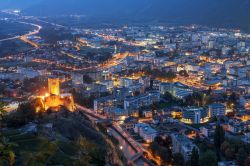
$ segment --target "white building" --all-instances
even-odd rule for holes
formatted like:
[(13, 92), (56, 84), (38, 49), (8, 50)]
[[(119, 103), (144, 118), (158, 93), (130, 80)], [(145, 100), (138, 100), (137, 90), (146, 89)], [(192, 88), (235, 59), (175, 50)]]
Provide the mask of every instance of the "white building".
[(213, 104), (211, 104), (207, 107), (209, 107), (209, 117), (211, 117), (224, 116), (226, 112), (226, 108), (223, 104), (215, 103)]
[(206, 109), (197, 107), (188, 107), (182, 110), (182, 117), (181, 121), (188, 124), (197, 124), (204, 123), (208, 121), (208, 114)]
[(148, 143), (149, 143), (153, 142), (155, 138), (157, 135), (157, 131), (150, 126), (149, 124), (143, 123), (140, 123), (136, 124), (134, 128), (134, 132), (139, 134), (144, 140), (145, 141)]
[(200, 66), (196, 64), (186, 64), (185, 66), (185, 70), (189, 72), (191, 71), (194, 72), (198, 72), (200, 70)]
[(203, 136), (208, 137), (209, 135), (209, 129), (208, 129), (205, 127), (200, 127), (200, 131)]
[(239, 48), (245, 48), (246, 47), (246, 43), (241, 41), (242, 42), (238, 42), (237, 44), (237, 48), (241, 49)]
[(181, 153), (183, 156), (185, 161), (189, 160), (192, 153), (193, 148), (197, 149), (198, 151), (198, 147), (194, 144), (193, 145), (192, 141), (187, 138), (187, 137), (180, 134), (171, 134), (173, 149), (172, 147), (173, 153)]
[(123, 87), (128, 87), (132, 85), (133, 83), (133, 79), (127, 78), (120, 78), (120, 86)]
[(139, 108), (143, 106), (147, 106), (151, 105), (155, 102), (159, 102), (160, 100), (160, 93), (156, 92), (152, 91), (154, 92), (150, 92), (147, 94), (145, 94), (134, 97), (129, 97), (124, 100), (124, 109), (127, 110), (134, 110)]
[(144, 76), (139, 79), (139, 83), (144, 84), (142, 85), (146, 88), (150, 87), (150, 78), (145, 76)]
[(116, 105), (117, 101), (113, 96), (109, 96), (100, 98), (94, 100), (94, 111), (100, 112), (104, 111), (105, 108), (114, 107)]
[(161, 94), (166, 94), (164, 93), (168, 92), (174, 96), (175, 97), (180, 98), (178, 99), (183, 99), (193, 93), (193, 91), (187, 86), (178, 82), (174, 83), (161, 83), (159, 89)]
[(203, 35), (202, 37), (201, 35), (201, 40), (203, 44), (207, 44), (209, 40), (209, 36), (205, 35)]
[(215, 124), (208, 124), (210, 125), (203, 126), (199, 128), (200, 130), (200, 134), (206, 137), (210, 137), (210, 138), (214, 135), (215, 129)]
[(215, 44), (215, 42), (213, 41), (209, 41), (208, 43), (208, 47), (209, 49), (213, 49)]
[(106, 86), (107, 89), (110, 90), (114, 88), (114, 81), (110, 80), (106, 80), (101, 82), (100, 83), (100, 84)]

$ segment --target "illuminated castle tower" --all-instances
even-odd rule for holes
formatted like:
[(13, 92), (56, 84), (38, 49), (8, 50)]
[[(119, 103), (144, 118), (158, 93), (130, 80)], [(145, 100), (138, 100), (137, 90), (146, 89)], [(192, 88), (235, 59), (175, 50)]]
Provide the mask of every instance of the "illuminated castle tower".
[(74, 100), (72, 94), (68, 93), (69, 94), (60, 94), (60, 82), (59, 78), (48, 78), (48, 89), (49, 95), (44, 97), (43, 100), (44, 105), (45, 109), (45, 111), (49, 109), (50, 108), (56, 110), (58, 110), (55, 108), (58, 108), (60, 106), (65, 106), (69, 111), (74, 112), (75, 108)]
[(48, 86), (49, 94), (52, 95), (60, 96), (60, 85), (59, 78), (48, 78)]

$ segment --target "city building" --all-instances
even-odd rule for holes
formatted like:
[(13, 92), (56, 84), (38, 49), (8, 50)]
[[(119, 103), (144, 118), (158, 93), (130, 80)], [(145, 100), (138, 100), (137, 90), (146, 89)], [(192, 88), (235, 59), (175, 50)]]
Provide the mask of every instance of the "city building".
[(117, 105), (117, 99), (113, 96), (105, 96), (107, 97), (102, 97), (94, 100), (94, 111), (102, 113), (104, 112), (105, 108), (113, 107)]
[(123, 87), (128, 87), (132, 85), (133, 83), (133, 79), (127, 78), (120, 78), (120, 86)]
[(179, 134), (171, 134), (172, 144), (173, 148), (172, 146), (173, 153), (181, 153), (183, 156), (185, 161), (188, 161), (189, 160), (192, 153), (192, 151), (194, 148), (198, 150), (199, 150), (197, 146), (196, 145), (192, 143), (193, 142), (186, 137), (186, 136)]
[(213, 137), (215, 130), (216, 126), (213, 122), (212, 124), (209, 124), (205, 126), (203, 126), (199, 128), (200, 130), (200, 134), (203, 136), (207, 137), (208, 139), (208, 137), (213, 138), (212, 135)]
[(124, 101), (124, 109), (127, 110), (135, 110), (143, 106), (147, 106), (151, 105), (155, 102), (159, 102), (160, 100), (160, 93), (153, 91), (149, 92), (147, 94), (143, 94), (138, 96), (132, 97), (127, 97)]
[(110, 80), (105, 80), (99, 83), (100, 84), (105, 86), (107, 90), (111, 91), (114, 87), (114, 81)]
[(17, 70), (18, 75), (19, 74), (21, 74), (26, 78), (33, 78), (38, 76), (41, 74), (39, 72), (31, 68), (20, 68), (20, 66)]
[(145, 76), (144, 76), (139, 79), (139, 83), (143, 85), (145, 89), (146, 88), (149, 88), (150, 86), (150, 78)]
[(187, 107), (182, 110), (182, 117), (181, 121), (188, 124), (198, 124), (208, 122), (209, 118), (208, 115), (208, 111), (206, 109), (199, 107)]
[(83, 85), (83, 75), (81, 74), (72, 74), (71, 77), (72, 77), (72, 81), (73, 85)]
[(248, 95), (242, 96), (240, 98), (240, 105), (247, 110), (250, 110), (250, 94), (246, 94)]
[(248, 129), (248, 125), (245, 123), (238, 120), (232, 119), (230, 119), (228, 124), (227, 125), (227, 131), (231, 132), (229, 133), (237, 134), (242, 133)]
[(123, 120), (128, 116), (128, 112), (123, 109), (116, 107), (106, 107), (104, 110), (104, 114), (109, 118), (116, 120)]
[(180, 99), (186, 99), (184, 98), (192, 94), (193, 92), (194, 91), (187, 86), (181, 83), (177, 82), (175, 83), (161, 83), (159, 87), (160, 91), (161, 94), (165, 94), (167, 92)]
[(150, 126), (149, 124), (143, 123), (140, 123), (136, 124), (134, 128), (134, 132), (139, 134), (143, 139), (145, 141), (148, 143), (149, 143), (153, 142), (155, 138), (157, 135), (157, 131)]
[(209, 112), (209, 117), (212, 117), (225, 116), (226, 110), (226, 109), (225, 105), (218, 103), (213, 103), (215, 104), (211, 104), (208, 106)]

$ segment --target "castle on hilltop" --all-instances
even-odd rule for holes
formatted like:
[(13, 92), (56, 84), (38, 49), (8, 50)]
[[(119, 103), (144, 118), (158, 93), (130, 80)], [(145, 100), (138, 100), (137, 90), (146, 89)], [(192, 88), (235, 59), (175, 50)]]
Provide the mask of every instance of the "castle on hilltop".
[(54, 109), (58, 107), (58, 106), (62, 106), (66, 107), (69, 111), (73, 112), (75, 111), (75, 107), (74, 100), (72, 94), (68, 93), (61, 94), (60, 91), (60, 82), (59, 78), (51, 77), (52, 78), (48, 78), (48, 94), (42, 97), (42, 99), (45, 110), (46, 111), (49, 109)]

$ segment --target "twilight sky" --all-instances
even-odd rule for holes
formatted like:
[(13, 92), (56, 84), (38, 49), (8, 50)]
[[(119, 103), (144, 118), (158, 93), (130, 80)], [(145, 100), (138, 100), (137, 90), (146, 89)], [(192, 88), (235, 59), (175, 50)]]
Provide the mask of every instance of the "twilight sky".
[(18, 8), (23, 10), (25, 14), (36, 15), (52, 15), (81, 14), (87, 16), (85, 17), (96, 19), (96, 21), (103, 21), (114, 20), (118, 22), (141, 22), (164, 23), (201, 24), (213, 26), (239, 27), (245, 30), (250, 30), (250, 1), (248, 0), (0, 0), (0, 9), (13, 8)]

